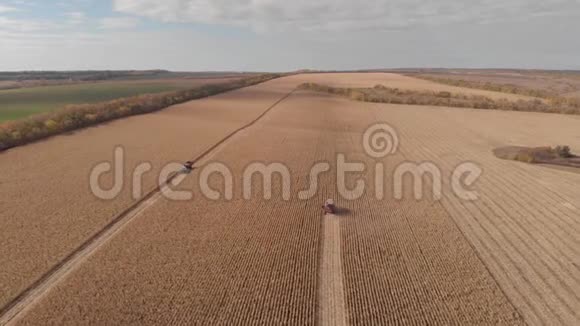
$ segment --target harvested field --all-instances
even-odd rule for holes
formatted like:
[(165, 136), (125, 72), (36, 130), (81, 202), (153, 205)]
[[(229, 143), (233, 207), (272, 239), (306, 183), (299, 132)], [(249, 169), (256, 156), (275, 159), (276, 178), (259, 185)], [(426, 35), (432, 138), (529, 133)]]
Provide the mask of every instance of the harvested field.
[[(126, 172), (123, 184), (128, 184), (131, 178), (130, 171), (142, 162), (150, 162), (154, 168), (143, 178), (143, 190), (151, 189), (155, 186), (158, 173), (163, 166), (170, 162), (182, 162), (199, 154), (229, 133), (257, 116), (296, 87), (300, 82), (290, 77), (241, 90), (176, 106), (154, 114), (134, 117), (113, 122), (11, 150), (0, 154), (0, 184), (5, 186), (0, 187), (0, 199), (3, 209), (0, 213), (0, 240), (0, 307), (4, 306), (85, 240), (99, 230), (133, 202), (130, 187), (125, 187), (120, 195), (112, 202), (105, 202), (93, 196), (88, 187), (89, 174), (92, 168), (100, 162), (112, 159), (115, 146), (122, 145), (126, 152)], [(112, 185), (113, 175), (106, 175), (102, 181), (104, 187)], [(169, 129), (160, 133), (151, 133), (162, 125)], [(35, 205), (29, 205), (30, 198), (34, 198)], [(42, 162), (42, 169), (38, 169), (38, 162)]]
[(441, 84), (434, 82), (397, 74), (389, 73), (372, 73), (360, 74), (364, 76), (360, 78), (353, 78), (354, 74), (345, 74), (332, 74), (332, 78), (328, 78), (326, 74), (313, 74), (304, 76), (305, 82), (309, 82), (336, 87), (349, 88), (366, 87), (378, 85), (382, 85), (391, 88), (398, 88), (404, 90), (422, 91), (443, 92), (459, 93), (460, 94), (485, 96), (493, 99), (524, 100), (530, 100), (534, 97), (474, 89), (463, 88)]
[(516, 146), (510, 146), (506, 147), (501, 147), (493, 150), (495, 156), (502, 159), (518, 161), (533, 164), (540, 164), (558, 166), (573, 168), (580, 168), (580, 158), (577, 156), (571, 153), (569, 147), (563, 146), (549, 147), (540, 147), (532, 148)]
[[(572, 185), (580, 183), (579, 175), (499, 160), (490, 151), (498, 144), (504, 143), (528, 145), (536, 139), (554, 143), (563, 139), (569, 141), (572, 147), (578, 148), (580, 140), (574, 135), (573, 126), (578, 124), (578, 117), (550, 117), (544, 114), (502, 113), (475, 112), (470, 110), (462, 113), (449, 109), (428, 112), (428, 108), (415, 108), (412, 117), (408, 112), (409, 108), (377, 106), (371, 105), (379, 119), (387, 119), (398, 127), (402, 139), (406, 140), (407, 158), (411, 160), (429, 160), (435, 162), (448, 173), (458, 164), (464, 161), (477, 162), (484, 170), (484, 175), (476, 187), (481, 199), (472, 203), (463, 203), (453, 196), (446, 195), (442, 202), (445, 208), (474, 247), (509, 298), (522, 314), (528, 324), (553, 324), (576, 325), (580, 320), (580, 304), (578, 300), (580, 273), (578, 266), (580, 243), (576, 233), (580, 227), (578, 219), (578, 188)], [(492, 131), (486, 126), (495, 126)]]
[[(283, 81), (271, 83), (266, 87), (258, 86), (176, 106), (158, 113), (121, 120), (77, 132), (72, 135), (60, 136), (0, 154), (1, 185), (11, 185), (0, 187), (0, 196), (3, 208), (0, 214), (0, 238), (2, 242), (0, 249), (0, 306), (4, 305), (80, 244), (133, 202), (130, 186), (126, 187), (115, 201), (103, 201), (93, 196), (88, 186), (90, 171), (99, 162), (112, 159), (114, 147), (121, 144), (126, 152), (126, 173), (123, 182), (128, 185), (133, 167), (143, 162), (150, 162), (154, 169), (143, 178), (143, 189), (151, 189), (156, 185), (158, 173), (163, 166), (170, 162), (180, 162), (193, 157), (221, 139), (228, 133), (251, 120), (292, 90), (292, 84)], [(103, 186), (112, 185), (113, 175), (103, 176)], [(158, 129), (160, 125), (169, 126), (168, 130), (162, 133), (150, 132)], [(28, 204), (33, 197), (36, 205)], [(37, 168), (40, 161), (43, 168)]]
[[(137, 218), (45, 296), (20, 319), (21, 324), (35, 324), (41, 321), (50, 324), (90, 323), (191, 324), (316, 324), (320, 299), (317, 292), (320, 269), (322, 230), (320, 202), (337, 195), (333, 175), (327, 174), (321, 177), (322, 188), (311, 200), (303, 201), (293, 198), (287, 202), (280, 199), (281, 188), (274, 183), (273, 200), (263, 200), (259, 189), (251, 201), (241, 200), (241, 185), (236, 186), (233, 201), (209, 201), (195, 190), (195, 201), (179, 203), (163, 200)], [(439, 239), (444, 247), (464, 249), (447, 253), (449, 261), (467, 261), (461, 271), (468, 270), (478, 277), (478, 281), (447, 277), (444, 283), (429, 283), (418, 277), (419, 270), (429, 280), (453, 272), (455, 265), (439, 262), (436, 268), (430, 266), (442, 256), (434, 250), (425, 252), (427, 263), (416, 264), (417, 257), (406, 251), (409, 261), (398, 266), (386, 263), (384, 252), (375, 249), (378, 233), (403, 232), (407, 229), (431, 223), (429, 219), (416, 218), (411, 225), (398, 222), (399, 217), (367, 212), (362, 208), (373, 200), (363, 199), (362, 203), (341, 201), (339, 205), (351, 211), (339, 217), (343, 239), (345, 311), (349, 324), (367, 324), (372, 321), (401, 320), (413, 316), (415, 323), (444, 321), (460, 324), (472, 321), (517, 323), (520, 319), (467, 242), (455, 228), (456, 235)], [(227, 144), (212, 160), (229, 163), (234, 176), (240, 176), (244, 165), (254, 161), (285, 162), (292, 172), (291, 189), (308, 189), (308, 170), (314, 162), (326, 160), (332, 163), (337, 152), (353, 153), (348, 159), (364, 158), (358, 145), (361, 134), (374, 117), (368, 110), (354, 111), (349, 101), (300, 92), (282, 102), (254, 127)], [(389, 315), (368, 315), (369, 311), (377, 310), (393, 302), (392, 290), (412, 298), (419, 294), (426, 306), (410, 305)], [(452, 220), (440, 212), (438, 217), (448, 222), (432, 225), (430, 232), (445, 232)], [(400, 275), (402, 282), (386, 284), (377, 275)], [(426, 249), (433, 245), (420, 238), (405, 245)], [(459, 313), (453, 310), (467, 296), (467, 292), (473, 305), (462, 309)], [(180, 189), (195, 189), (196, 171)], [(399, 209), (414, 205), (414, 199), (392, 204)], [(429, 202), (419, 209), (430, 215), (434, 203)], [(359, 232), (373, 224), (376, 232)], [(361, 256), (358, 250), (362, 247), (370, 249)], [(75, 304), (66, 304), (69, 297), (75, 297)], [(371, 221), (386, 220), (383, 225)], [(255, 189), (261, 188), (261, 182), (256, 182)]]
[(547, 94), (556, 95), (562, 95), (580, 90), (580, 75), (576, 72), (540, 71), (521, 71), (469, 70), (448, 70), (450, 71), (432, 72), (412, 72), (411, 76), (416, 74), (429, 78), (446, 79), (454, 81), (462, 81), (480, 83), (488, 83), (496, 85), (511, 85), (520, 89), (524, 92), (527, 90), (538, 90)]
[(298, 89), (315, 91), (325, 93), (347, 97), (353, 100), (358, 101), (377, 103), (433, 106), (446, 107), (455, 107), (470, 108), (490, 110), (500, 110), (534, 112), (554, 113), (565, 114), (580, 114), (580, 102), (566, 99), (559, 104), (545, 102), (538, 99), (526, 101), (522, 100), (515, 101), (511, 101), (504, 99), (497, 100), (487, 97), (474, 95), (456, 94), (448, 92), (419, 91), (403, 90), (396, 88), (389, 88), (382, 85), (377, 85), (372, 88), (338, 88), (325, 85), (310, 83), (301, 84)]
[(347, 311), (345, 302), (344, 285), (341, 238), (340, 225), (341, 217), (335, 214), (326, 214), (323, 218), (323, 228), (321, 236), (321, 243), (322, 241), (320, 256), (319, 277), (318, 306), (319, 312), (318, 325), (333, 325), (337, 326), (348, 325), (347, 320)]
[(576, 92), (565, 93), (564, 96), (568, 98), (580, 98), (580, 91), (576, 91)]
[[(179, 202), (160, 199), (122, 228), (34, 301), (15, 321), (21, 325), (106, 324), (307, 324), (316, 324), (329, 306), (338, 319), (354, 325), (385, 324), (482, 324), (577, 325), (580, 321), (579, 226), (578, 216), (580, 175), (497, 159), (491, 149), (503, 146), (533, 146), (538, 141), (580, 148), (577, 132), (579, 117), (526, 113), (360, 103), (324, 94), (300, 91), (288, 97), (250, 128), (226, 142), (199, 164), (222, 162), (231, 169), (235, 180), (233, 200), (210, 200), (201, 195), (197, 168), (178, 189), (193, 189), (195, 201)], [(1, 184), (10, 184), (13, 189), (0, 188), (0, 197), (7, 205), (0, 215), (0, 238), (9, 245), (0, 247), (3, 302), (12, 298), (132, 202), (128, 188), (115, 202), (96, 201), (85, 189), (90, 165), (110, 158), (115, 144), (125, 145), (130, 167), (143, 160), (153, 160), (156, 171), (164, 162), (190, 160), (231, 131), (249, 122), (304, 81), (367, 87), (397, 78), (390, 74), (347, 74), (325, 74), (288, 77), (207, 99), (195, 101), (154, 114), (130, 118), (0, 154)], [(418, 201), (408, 195), (395, 201), (389, 178), (399, 162), (431, 161), (441, 168), (445, 187), (441, 202), (428, 196)], [(308, 189), (310, 169), (315, 162), (329, 161), (334, 172), (337, 153), (344, 153), (349, 161), (366, 162), (366, 172), (350, 174), (345, 181), (350, 187), (361, 177), (369, 187), (360, 199), (349, 200), (339, 197), (335, 172), (321, 175), (318, 192), (306, 201), (295, 197), (299, 190)], [(262, 199), (262, 180), (254, 179), (252, 200), (242, 199), (241, 175), (246, 165), (253, 162), (283, 162), (290, 170), (291, 200), (281, 200), (283, 189), (274, 177), (272, 200)], [(398, 130), (401, 141), (398, 153), (378, 161), (366, 156), (360, 143), (367, 126), (383, 120)], [(481, 199), (465, 203), (449, 192), (448, 175), (463, 161), (476, 162), (485, 172), (475, 187)], [(336, 249), (336, 240), (325, 238), (330, 234), (339, 237), (343, 288), (324, 292), (327, 270), (336, 272), (337, 257), (330, 261), (324, 243)], [(336, 216), (339, 228), (326, 233), (320, 205), (328, 198), (336, 199), (341, 213)], [(386, 178), (385, 200), (376, 200), (373, 173), (376, 162), (384, 162)], [(24, 162), (51, 162), (42, 173)], [(154, 186), (153, 172), (144, 178), (147, 190)], [(214, 176), (209, 184), (220, 190), (224, 181)], [(37, 198), (38, 207), (29, 207), (30, 197)], [(85, 144), (99, 138), (89, 151)]]

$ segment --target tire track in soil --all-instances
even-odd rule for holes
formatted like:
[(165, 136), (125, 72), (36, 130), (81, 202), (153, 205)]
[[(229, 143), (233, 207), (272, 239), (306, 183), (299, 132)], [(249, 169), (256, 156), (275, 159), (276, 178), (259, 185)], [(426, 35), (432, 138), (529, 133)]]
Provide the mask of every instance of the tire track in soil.
[(343, 326), (347, 325), (347, 320), (344, 287), (344, 279), (342, 269), (341, 234), (340, 229), (340, 217), (332, 214), (323, 215), (322, 242), (322, 250), (319, 274), (319, 319), (319, 324), (323, 326)]
[[(9, 325), (36, 303), (46, 293), (54, 287), (84, 261), (133, 220), (163, 197), (163, 193), (171, 184), (176, 185), (185, 179), (186, 175), (175, 173), (167, 179), (166, 183), (155, 188), (141, 199), (119, 214), (109, 223), (77, 248), (14, 299), (0, 309), (0, 325)], [(296, 88), (281, 98), (265, 110), (253, 120), (232, 132), (192, 160), (195, 169), (199, 167), (199, 162), (212, 156), (219, 151), (235, 136), (256, 124), (273, 109), (296, 92)]]

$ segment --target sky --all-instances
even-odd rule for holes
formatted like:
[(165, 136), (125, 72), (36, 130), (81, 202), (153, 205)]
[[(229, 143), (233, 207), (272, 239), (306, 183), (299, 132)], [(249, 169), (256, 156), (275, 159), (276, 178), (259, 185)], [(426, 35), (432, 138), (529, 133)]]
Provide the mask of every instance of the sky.
[(162, 69), (177, 71), (289, 71), (299, 69), (346, 70), (355, 69), (418, 67), (580, 69), (580, 0), (259, 0), (0, 0), (0, 71), (43, 70)]

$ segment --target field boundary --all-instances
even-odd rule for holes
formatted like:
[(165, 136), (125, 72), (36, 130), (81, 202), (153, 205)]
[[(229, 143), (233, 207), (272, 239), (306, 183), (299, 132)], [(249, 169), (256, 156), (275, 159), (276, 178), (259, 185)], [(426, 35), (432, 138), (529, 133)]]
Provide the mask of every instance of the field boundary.
[(546, 90), (515, 85), (516, 84), (502, 83), (498, 83), (486, 81), (473, 81), (462, 79), (445, 78), (445, 76), (439, 77), (435, 77), (430, 75), (410, 73), (404, 74), (405, 76), (445, 85), (480, 90), (498, 92), (506, 94), (510, 94), (527, 96), (545, 99), (549, 99), (558, 96), (557, 93)]
[[(112, 221), (107, 224), (96, 233), (85, 241), (56, 265), (4, 306), (0, 308), (0, 325), (7, 325), (12, 322), (24, 311), (36, 302), (53, 286), (65, 277), (85, 260), (116, 234), (126, 225), (161, 198), (163, 189), (182, 174), (175, 173), (169, 177), (164, 185), (158, 186), (148, 193), (142, 198), (114, 217)], [(297, 89), (293, 89), (265, 110), (253, 120), (227, 135), (221, 140), (204, 151), (191, 161), (195, 164), (206, 157), (219, 147), (235, 136), (239, 133), (254, 125), (279, 104), (291, 96)]]
[(257, 85), (271, 80), (287, 76), (289, 74), (266, 74), (223, 83), (208, 84), (185, 90), (170, 92), (146, 94), (91, 104), (69, 105), (61, 109), (48, 113), (40, 114), (19, 120), (0, 123), (0, 154), (4, 151), (12, 148), (25, 145), (59, 135), (127, 117), (155, 112), (162, 110), (175, 105), (228, 92), (235, 90)]
[(314, 83), (305, 83), (299, 86), (299, 89), (345, 97), (355, 101), (364, 102), (390, 104), (413, 105), (445, 107), (488, 110), (492, 110), (559, 114), (580, 115), (580, 100), (574, 99), (567, 101), (556, 98), (550, 99), (549, 103), (545, 102), (540, 99), (522, 100), (494, 99), (486, 96), (478, 95), (468, 95), (461, 93), (453, 93), (446, 91), (428, 91), (404, 90), (397, 88), (391, 88), (380, 84), (373, 87), (360, 87), (356, 88), (340, 87), (336, 87)]

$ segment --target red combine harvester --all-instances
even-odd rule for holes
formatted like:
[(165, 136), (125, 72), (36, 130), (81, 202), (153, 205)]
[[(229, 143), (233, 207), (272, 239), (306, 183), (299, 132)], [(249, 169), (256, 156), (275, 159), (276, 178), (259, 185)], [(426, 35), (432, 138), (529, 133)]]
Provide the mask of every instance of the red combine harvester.
[(336, 207), (333, 199), (328, 199), (322, 207), (325, 213), (325, 215), (328, 214), (335, 214), (336, 212)]

